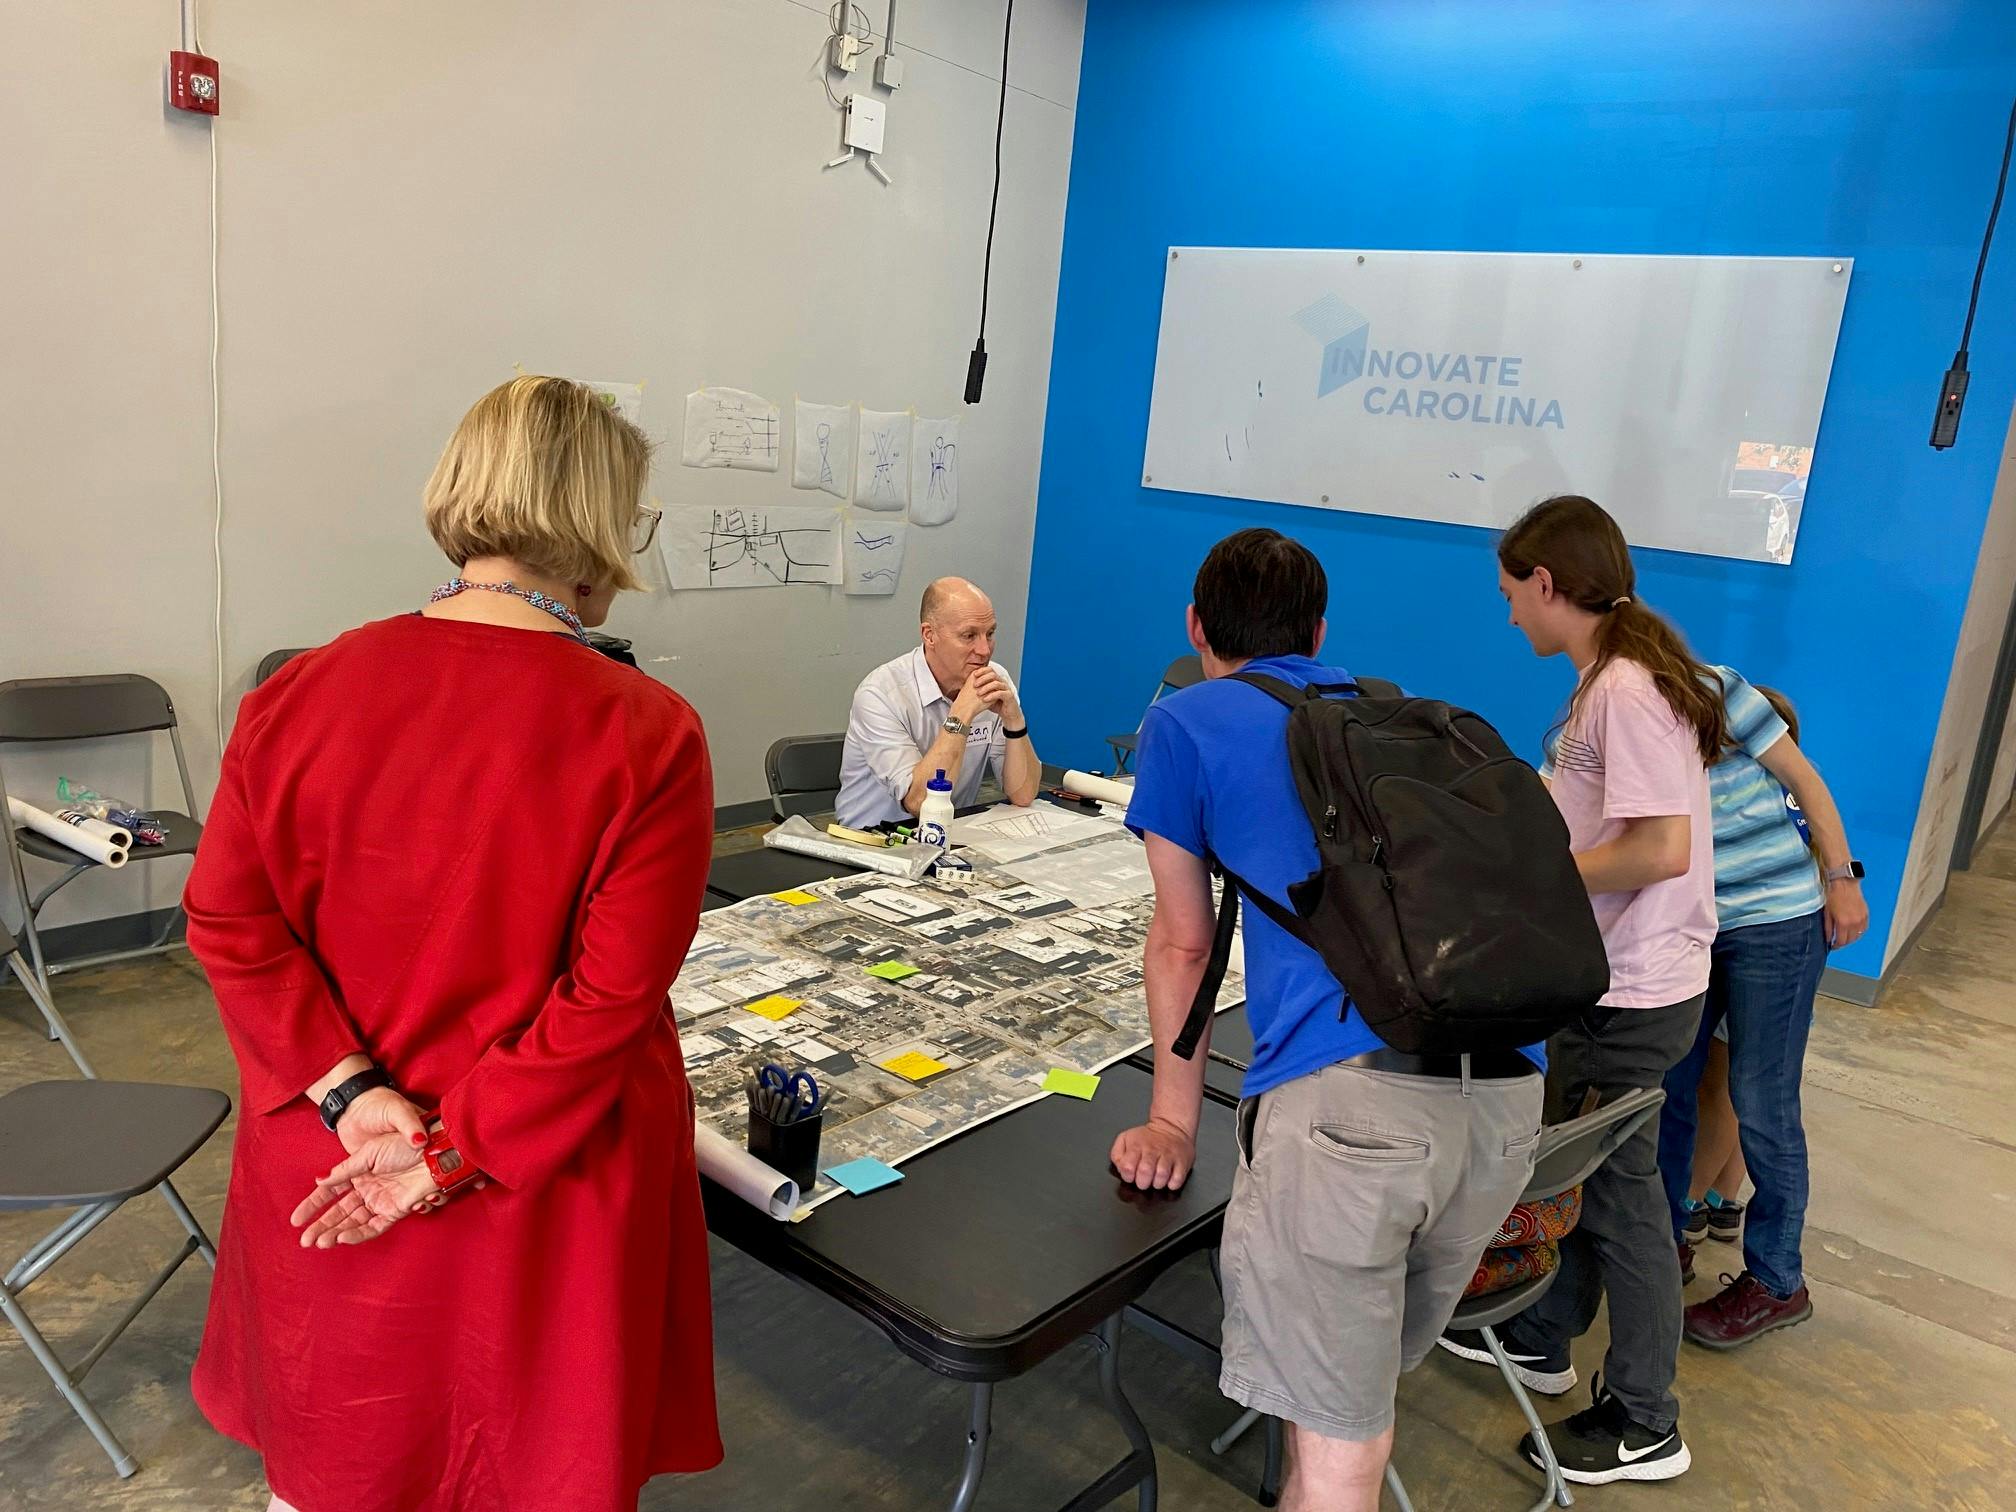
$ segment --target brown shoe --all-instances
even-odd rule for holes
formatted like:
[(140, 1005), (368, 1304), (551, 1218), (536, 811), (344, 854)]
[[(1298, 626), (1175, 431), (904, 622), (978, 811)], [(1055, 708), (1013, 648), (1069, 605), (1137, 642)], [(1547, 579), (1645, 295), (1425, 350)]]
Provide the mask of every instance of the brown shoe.
[(1791, 1297), (1779, 1299), (1746, 1271), (1732, 1281), (1725, 1275), (1726, 1288), (1708, 1301), (1686, 1307), (1684, 1317), (1684, 1335), (1696, 1344), (1715, 1349), (1732, 1349), (1773, 1330), (1793, 1326), (1813, 1316), (1809, 1291), (1803, 1284)]

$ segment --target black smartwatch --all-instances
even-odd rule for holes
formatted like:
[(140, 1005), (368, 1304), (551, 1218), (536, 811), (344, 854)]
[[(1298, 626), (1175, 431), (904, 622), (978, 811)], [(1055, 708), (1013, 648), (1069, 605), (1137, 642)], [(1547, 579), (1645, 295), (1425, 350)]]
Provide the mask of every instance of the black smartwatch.
[(373, 1066), (344, 1081), (329, 1091), (319, 1105), (321, 1120), (332, 1134), (348, 1106), (364, 1093), (375, 1088), (392, 1086), (392, 1077), (383, 1069)]

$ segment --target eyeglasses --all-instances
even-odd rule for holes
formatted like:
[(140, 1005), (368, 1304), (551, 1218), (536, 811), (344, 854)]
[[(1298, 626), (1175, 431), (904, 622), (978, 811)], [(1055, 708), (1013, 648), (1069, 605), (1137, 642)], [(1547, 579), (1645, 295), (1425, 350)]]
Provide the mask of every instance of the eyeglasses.
[(633, 554), (642, 554), (651, 544), (663, 512), (660, 508), (648, 508), (642, 512), (632, 529)]

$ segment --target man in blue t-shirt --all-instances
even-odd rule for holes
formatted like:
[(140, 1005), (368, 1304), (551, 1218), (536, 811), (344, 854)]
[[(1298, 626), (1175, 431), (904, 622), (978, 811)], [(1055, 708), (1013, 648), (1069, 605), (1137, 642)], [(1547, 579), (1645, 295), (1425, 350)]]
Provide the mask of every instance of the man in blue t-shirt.
[[(1473, 1057), (1466, 1080), (1459, 1059), (1393, 1052), (1365, 1024), (1319, 956), (1259, 913), (1245, 913), (1247, 1005), (1255, 1046), (1239, 1112), (1240, 1161), (1223, 1235), (1223, 1391), (1235, 1400), (1286, 1420), (1292, 1441), (1283, 1505), (1304, 1512), (1373, 1512), (1390, 1448), (1396, 1379), (1433, 1348), (1491, 1238), (1525, 1186), (1538, 1138), (1542, 1102), (1541, 1051)], [(1219, 542), (1198, 571), (1186, 622), (1208, 680), (1154, 704), (1140, 729), (1136, 787), (1126, 822), (1144, 838), (1157, 896), (1144, 964), (1157, 1061), (1149, 1121), (1118, 1136), (1111, 1157), (1122, 1178), (1144, 1189), (1180, 1187), (1193, 1164), (1208, 1036), (1193, 1060), (1171, 1053), (1212, 949), (1211, 856), (1285, 907), (1288, 887), (1318, 869), (1316, 841), (1288, 764), (1287, 709), (1263, 691), (1226, 679), (1247, 668), (1295, 685), (1351, 685), (1347, 671), (1315, 661), (1324, 639), (1327, 579), (1312, 552), (1271, 529), (1245, 529)]]

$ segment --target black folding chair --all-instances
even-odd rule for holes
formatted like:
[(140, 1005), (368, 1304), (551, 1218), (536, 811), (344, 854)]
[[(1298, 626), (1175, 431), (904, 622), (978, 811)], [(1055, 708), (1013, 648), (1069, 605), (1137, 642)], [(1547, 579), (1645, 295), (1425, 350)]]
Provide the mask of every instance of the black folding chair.
[[(1149, 703), (1150, 707), (1168, 693), (1182, 690), (1204, 680), (1204, 673), (1199, 655), (1191, 654), (1173, 660), (1165, 670)], [(1139, 726), (1137, 722), (1136, 730), (1127, 734), (1107, 736), (1105, 741), (1114, 752), (1116, 774), (1125, 772), (1137, 749)]]
[(781, 738), (772, 744), (765, 756), (765, 775), (775, 817), (779, 822), (789, 817), (832, 811), (837, 800), (844, 741), (842, 733)]
[(260, 686), (289, 661), (310, 648), (286, 648), (271, 651), (261, 660), (256, 669), (253, 681), (253, 687)]
[[(111, 1431), (82, 1390), (83, 1379), (191, 1254), (199, 1254), (215, 1269), (215, 1248), (169, 1179), (209, 1139), (230, 1111), (230, 1098), (215, 1089), (94, 1080), (34, 1082), (0, 1097), (0, 1212), (75, 1208), (0, 1277), (0, 1308), (59, 1391), (111, 1459), (118, 1476), (132, 1476), (139, 1463)], [(158, 1190), (187, 1233), (182, 1246), (110, 1328), (75, 1365), (66, 1365), (28, 1316), (19, 1299), (48, 1270), (127, 1201), (150, 1190)]]
[[(171, 698), (157, 682), (134, 673), (96, 676), (12, 680), (0, 684), (0, 745), (45, 744), (166, 732), (170, 740), (188, 812), (152, 809), (167, 831), (164, 845), (131, 847), (128, 864), (192, 857), (201, 836), (196, 800)], [(98, 864), (30, 829), (16, 829), (10, 821), (0, 825), (7, 837), (9, 860), (23, 915), (22, 930), (36, 977), (47, 991), (50, 974), (36, 922), (49, 897)], [(151, 945), (89, 957), (92, 963), (156, 953), (170, 948), (181, 913), (178, 905)], [(30, 894), (22, 860), (24, 855), (62, 867), (61, 873), (38, 892)], [(4, 813), (6, 792), (4, 774), (0, 772), (0, 813)]]
[[(1544, 1129), (1537, 1151), (1533, 1174), (1519, 1200), (1529, 1202), (1555, 1197), (1583, 1183), (1657, 1112), (1665, 1097), (1662, 1088), (1633, 1090), (1585, 1115)], [(1496, 1328), (1531, 1307), (1551, 1288), (1559, 1269), (1512, 1287), (1461, 1301), (1448, 1326), (1449, 1330), (1480, 1332), (1534, 1437), (1546, 1474), (1545, 1491), (1529, 1512), (1545, 1512), (1551, 1503), (1567, 1509), (1574, 1501), (1544, 1429), (1497, 1336)]]

